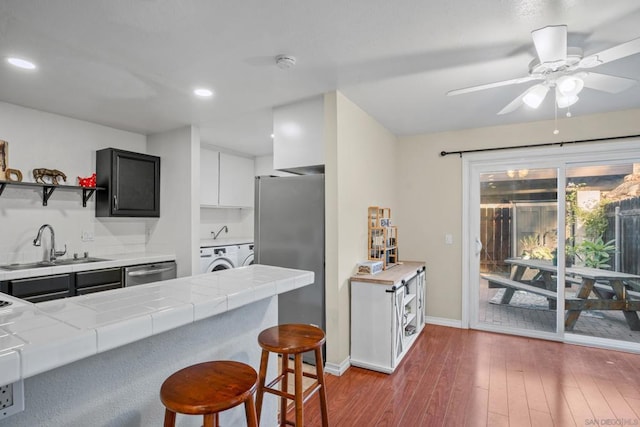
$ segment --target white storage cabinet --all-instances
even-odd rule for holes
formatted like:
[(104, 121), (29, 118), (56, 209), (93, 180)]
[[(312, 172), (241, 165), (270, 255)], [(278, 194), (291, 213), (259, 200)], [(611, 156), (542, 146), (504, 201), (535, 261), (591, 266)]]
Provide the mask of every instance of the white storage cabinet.
[(228, 154), (202, 147), (200, 159), (200, 205), (207, 207), (254, 207), (254, 182), (255, 176), (253, 159)]
[(405, 262), (400, 265), (375, 275), (355, 276), (351, 278), (351, 365), (387, 373), (392, 373), (407, 353), (423, 328), (425, 319), (425, 267), (423, 263), (413, 262)]

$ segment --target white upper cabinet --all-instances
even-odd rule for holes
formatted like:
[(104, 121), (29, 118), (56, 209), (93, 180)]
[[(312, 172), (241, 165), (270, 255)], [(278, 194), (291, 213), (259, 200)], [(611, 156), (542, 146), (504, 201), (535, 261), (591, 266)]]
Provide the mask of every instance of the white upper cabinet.
[(322, 171), (325, 163), (324, 145), (324, 128), (325, 124), (324, 115), (324, 96), (320, 95), (305, 100), (274, 108), (273, 113), (274, 127), (274, 169), (278, 170), (291, 171), (295, 173), (304, 173)]
[(220, 153), (211, 149), (201, 148), (200, 153), (200, 204), (204, 206), (219, 206), (219, 157)]
[(220, 153), (219, 206), (240, 207), (253, 207), (254, 203), (254, 185), (255, 187), (254, 162), (252, 159), (231, 155), (224, 153)]
[(252, 159), (223, 153), (202, 147), (200, 158), (200, 206), (215, 207), (254, 207), (254, 160)]

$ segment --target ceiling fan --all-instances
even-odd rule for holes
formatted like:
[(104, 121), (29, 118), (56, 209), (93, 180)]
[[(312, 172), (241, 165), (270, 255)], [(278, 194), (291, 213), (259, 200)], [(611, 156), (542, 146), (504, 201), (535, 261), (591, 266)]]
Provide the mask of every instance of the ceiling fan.
[(537, 56), (529, 65), (529, 76), (448, 91), (447, 96), (463, 94), (498, 87), (534, 81), (541, 81), (526, 90), (496, 114), (502, 115), (513, 112), (523, 104), (536, 108), (541, 104), (550, 90), (554, 89), (557, 108), (566, 108), (576, 103), (580, 92), (584, 87), (615, 94), (623, 91), (636, 84), (637, 80), (587, 71), (582, 71), (635, 54), (640, 53), (640, 37), (583, 58), (582, 48), (567, 47), (567, 25), (553, 25), (532, 31), (532, 37)]

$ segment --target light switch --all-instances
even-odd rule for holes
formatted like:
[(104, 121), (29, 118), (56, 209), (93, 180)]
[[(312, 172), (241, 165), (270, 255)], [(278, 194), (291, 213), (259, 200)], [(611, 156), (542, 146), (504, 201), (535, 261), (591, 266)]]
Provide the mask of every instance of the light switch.
[(448, 233), (446, 234), (445, 235), (445, 243), (450, 245), (453, 244), (453, 235), (449, 233)]

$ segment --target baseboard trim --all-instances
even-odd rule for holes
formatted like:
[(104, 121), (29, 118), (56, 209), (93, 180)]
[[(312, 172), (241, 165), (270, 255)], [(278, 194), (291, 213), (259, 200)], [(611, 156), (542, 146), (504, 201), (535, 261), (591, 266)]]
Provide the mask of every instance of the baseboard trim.
[(450, 327), (458, 328), (462, 328), (462, 321), (460, 320), (445, 318), (426, 316), (426, 323), (431, 324)]
[(325, 363), (325, 372), (335, 376), (340, 376), (345, 373), (350, 366), (350, 358), (347, 357), (339, 364), (328, 362)]

